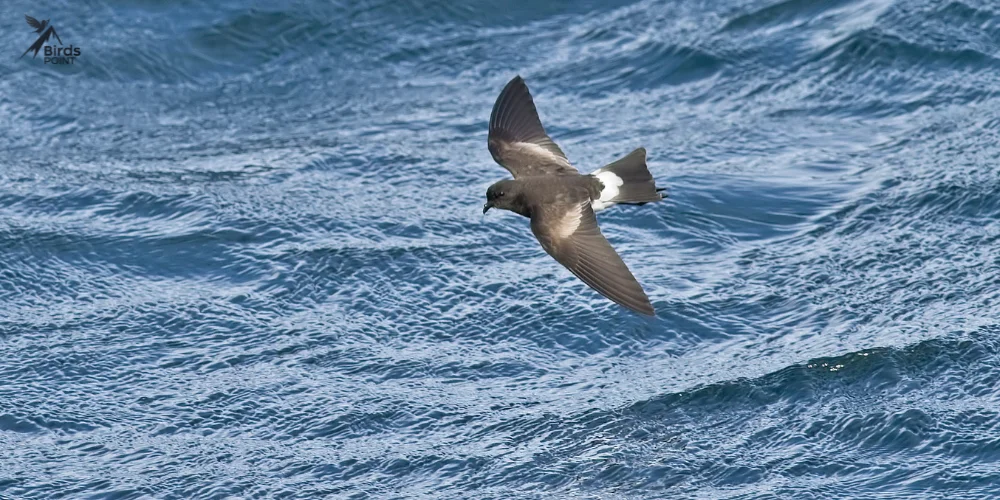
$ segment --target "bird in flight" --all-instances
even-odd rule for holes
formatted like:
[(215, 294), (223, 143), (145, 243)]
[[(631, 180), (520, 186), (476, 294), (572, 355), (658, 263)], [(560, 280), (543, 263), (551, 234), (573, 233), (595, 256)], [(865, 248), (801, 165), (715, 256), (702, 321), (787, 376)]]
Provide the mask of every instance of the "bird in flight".
[(596, 220), (595, 212), (617, 204), (641, 204), (660, 201), (664, 196), (646, 167), (646, 150), (640, 147), (624, 157), (589, 174), (582, 174), (572, 166), (564, 153), (545, 132), (526, 84), (520, 76), (516, 76), (504, 88), (494, 104), (489, 123), (488, 148), (495, 161), (511, 173), (514, 178), (497, 182), (488, 188), (483, 214), (491, 208), (505, 209), (529, 218), (531, 230), (545, 251), (577, 277), (606, 298), (638, 313), (654, 316), (655, 312), (646, 294), (621, 258), (602, 234)]
[(29, 52), (34, 51), (33, 57), (34, 59), (53, 34), (62, 46), (61, 40), (53, 27), (48, 20), (39, 21), (31, 16), (25, 15), (25, 19), (31, 28), (35, 28), (35, 32), (40, 34), (39, 38), (22, 54), (21, 59)]

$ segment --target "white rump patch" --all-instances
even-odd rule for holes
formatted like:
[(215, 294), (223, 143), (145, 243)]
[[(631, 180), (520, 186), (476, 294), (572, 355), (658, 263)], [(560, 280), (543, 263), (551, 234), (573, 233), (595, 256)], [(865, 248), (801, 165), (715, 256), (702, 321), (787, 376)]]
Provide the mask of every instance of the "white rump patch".
[(617, 175), (610, 171), (603, 171), (597, 170), (593, 175), (601, 182), (604, 187), (601, 192), (598, 200), (592, 200), (591, 204), (594, 211), (602, 210), (616, 204), (612, 200), (618, 196), (619, 192), (619, 187), (623, 185), (624, 181)]
[(580, 224), (582, 216), (582, 206), (575, 206), (566, 212), (556, 229), (556, 235), (561, 239), (565, 239), (574, 234)]

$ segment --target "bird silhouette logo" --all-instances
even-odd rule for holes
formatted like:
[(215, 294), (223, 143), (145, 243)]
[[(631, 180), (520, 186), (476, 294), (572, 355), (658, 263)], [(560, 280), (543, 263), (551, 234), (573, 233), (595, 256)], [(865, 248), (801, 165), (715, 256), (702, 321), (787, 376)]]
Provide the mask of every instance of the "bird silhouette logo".
[(28, 52), (33, 52), (34, 59), (45, 44), (53, 35), (57, 39), (60, 45), (62, 45), (62, 41), (48, 19), (41, 21), (25, 14), (25, 18), (28, 25), (35, 29), (35, 32), (40, 34), (38, 38), (22, 55), (19, 59), (24, 57)]

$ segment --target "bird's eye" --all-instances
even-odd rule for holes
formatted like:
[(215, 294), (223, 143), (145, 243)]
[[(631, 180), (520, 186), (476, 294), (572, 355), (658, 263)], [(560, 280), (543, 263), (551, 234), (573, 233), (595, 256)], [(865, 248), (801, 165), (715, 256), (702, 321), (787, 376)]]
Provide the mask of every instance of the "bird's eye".
[(498, 191), (496, 195), (498, 197), (502, 197), (504, 196), (504, 192), (502, 191)]

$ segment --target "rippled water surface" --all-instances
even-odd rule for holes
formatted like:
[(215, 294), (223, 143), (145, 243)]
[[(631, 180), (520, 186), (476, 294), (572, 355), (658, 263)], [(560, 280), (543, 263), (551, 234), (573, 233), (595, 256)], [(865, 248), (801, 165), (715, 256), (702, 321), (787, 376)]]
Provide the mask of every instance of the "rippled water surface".
[[(9, 4), (0, 21), (0, 424), (0, 498), (989, 498), (1000, 494), (1000, 8), (990, 1), (870, 0), (636, 0), (469, 2), (422, 0), (197, 2), (66, 1)], [(659, 317), (643, 318), (600, 298), (542, 252), (523, 219), (510, 213), (480, 214), (486, 186), (506, 175), (486, 151), (486, 127), (493, 99), (514, 74), (525, 76), (551, 135), (586, 172), (644, 145), (651, 170), (671, 196), (663, 203), (603, 211), (601, 226), (649, 293)], [(37, 37), (23, 21), (23, 13), (52, 21), (63, 42), (83, 49), (75, 65), (58, 67), (18, 56)]]

